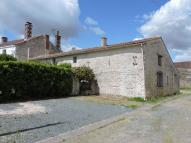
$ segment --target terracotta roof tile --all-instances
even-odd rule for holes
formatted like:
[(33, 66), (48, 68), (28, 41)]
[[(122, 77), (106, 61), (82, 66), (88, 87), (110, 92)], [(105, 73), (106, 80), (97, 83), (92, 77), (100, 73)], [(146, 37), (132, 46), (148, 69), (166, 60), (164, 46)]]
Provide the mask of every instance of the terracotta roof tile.
[(65, 56), (74, 55), (88, 53), (93, 52), (102, 51), (118, 48), (125, 46), (131, 46), (136, 45), (143, 44), (147, 42), (152, 41), (159, 39), (163, 39), (160, 37), (153, 37), (155, 38), (150, 38), (139, 40), (128, 42), (124, 42), (116, 44), (114, 44), (102, 47), (86, 48), (78, 50), (74, 50), (66, 52), (59, 53), (55, 54), (48, 55), (44, 55), (33, 58), (30, 60), (45, 59), (56, 57), (61, 57)]
[(22, 44), (30, 40), (31, 40), (42, 37), (44, 36), (42, 35), (38, 36), (34, 36), (26, 40), (22, 39), (15, 40), (9, 41), (5, 43), (0, 44), (0, 47), (4, 47), (13, 45), (17, 45)]
[(0, 44), (0, 47), (4, 47), (12, 45), (17, 45), (15, 44), (20, 43), (24, 41), (24, 39), (20, 39), (18, 40), (8, 41), (8, 42)]
[(187, 61), (183, 62), (178, 62), (174, 63), (177, 69), (178, 68), (182, 68), (191, 69), (191, 61)]

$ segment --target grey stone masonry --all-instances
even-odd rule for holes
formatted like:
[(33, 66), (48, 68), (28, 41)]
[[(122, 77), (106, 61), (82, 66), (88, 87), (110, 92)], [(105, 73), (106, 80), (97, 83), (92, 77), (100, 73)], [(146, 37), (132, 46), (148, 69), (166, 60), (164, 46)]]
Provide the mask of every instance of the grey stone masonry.
[(179, 92), (179, 75), (177, 70), (174, 65), (170, 56), (161, 37), (157, 37), (155, 38), (151, 38), (135, 41), (123, 43), (118, 44), (108, 45), (101, 47), (92, 48), (79, 50), (75, 50), (59, 54), (52, 55), (47, 57), (43, 56), (32, 60), (38, 60), (42, 62), (49, 63), (54, 63), (58, 64), (69, 63), (74, 67), (84, 65), (92, 68), (95, 74), (98, 85), (99, 93), (102, 95), (118, 95), (130, 97), (137, 97), (148, 98), (152, 96), (160, 96), (171, 95)]

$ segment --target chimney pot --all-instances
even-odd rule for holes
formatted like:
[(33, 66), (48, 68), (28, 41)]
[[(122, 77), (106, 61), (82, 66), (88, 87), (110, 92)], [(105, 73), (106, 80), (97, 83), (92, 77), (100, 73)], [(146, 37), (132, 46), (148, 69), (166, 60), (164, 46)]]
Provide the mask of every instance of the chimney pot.
[(101, 46), (103, 47), (107, 46), (107, 38), (106, 37), (102, 37), (101, 40)]
[(57, 33), (55, 37), (55, 40), (56, 48), (59, 49), (61, 48), (61, 37), (59, 31), (57, 31)]
[(1, 37), (1, 43), (5, 43), (8, 42), (8, 38), (6, 37)]
[(28, 39), (32, 37), (32, 30), (33, 26), (31, 22), (26, 22), (25, 27), (25, 39)]
[(49, 49), (49, 35), (45, 35), (45, 42), (46, 44), (45, 45), (46, 49)]

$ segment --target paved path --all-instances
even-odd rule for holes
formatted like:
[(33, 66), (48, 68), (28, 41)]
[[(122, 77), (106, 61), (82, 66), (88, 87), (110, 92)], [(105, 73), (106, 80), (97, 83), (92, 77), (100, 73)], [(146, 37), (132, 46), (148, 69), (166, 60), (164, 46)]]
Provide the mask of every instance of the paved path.
[(0, 143), (28, 143), (38, 141), (44, 139), (48, 137), (55, 136), (61, 133), (73, 130), (83, 126), (115, 116), (121, 114), (125, 112), (130, 111), (127, 107), (122, 106), (97, 104), (92, 102), (83, 101), (77, 100), (74, 98), (70, 98), (66, 99), (60, 99), (39, 101), (11, 104), (0, 104)]
[(174, 100), (155, 106), (151, 108), (143, 108), (134, 112), (129, 113), (129, 115), (116, 122), (98, 128), (86, 133), (79, 136), (75, 136), (67, 138), (62, 138), (62, 143), (191, 143), (191, 95), (183, 96)]

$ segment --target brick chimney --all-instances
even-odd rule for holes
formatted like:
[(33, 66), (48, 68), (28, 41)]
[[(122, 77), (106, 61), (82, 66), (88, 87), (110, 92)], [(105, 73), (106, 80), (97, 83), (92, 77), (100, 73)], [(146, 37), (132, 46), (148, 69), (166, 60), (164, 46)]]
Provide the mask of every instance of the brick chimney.
[(107, 38), (106, 37), (102, 37), (101, 40), (101, 45), (102, 47), (106, 47), (107, 45)]
[(57, 31), (57, 34), (55, 36), (55, 44), (57, 49), (61, 49), (61, 37), (59, 31)]
[(31, 22), (26, 22), (25, 27), (25, 39), (28, 39), (32, 37), (32, 28), (33, 26)]
[(49, 42), (49, 38), (50, 40), (49, 35), (45, 35), (45, 48), (48, 49), (49, 49), (49, 44), (50, 46)]
[(2, 44), (8, 42), (8, 38), (6, 37), (1, 37), (1, 42)]

